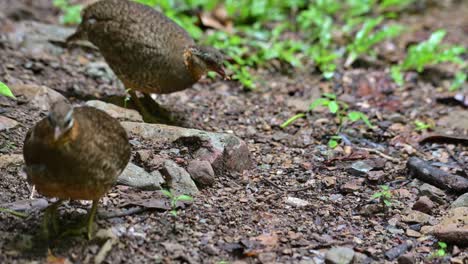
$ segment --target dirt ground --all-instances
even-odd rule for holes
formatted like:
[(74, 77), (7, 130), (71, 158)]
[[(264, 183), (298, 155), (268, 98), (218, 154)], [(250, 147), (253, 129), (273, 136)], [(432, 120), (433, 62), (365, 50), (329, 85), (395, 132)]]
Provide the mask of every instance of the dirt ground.
[[(325, 253), (332, 247), (346, 247), (354, 249), (356, 263), (397, 263), (396, 257), (388, 257), (389, 251), (399, 247), (403, 253), (413, 257), (414, 263), (448, 262), (459, 263), (468, 257), (465, 247), (449, 243), (448, 258), (428, 259), (429, 255), (438, 249), (436, 237), (423, 232), (425, 226), (433, 226), (447, 213), (452, 203), (460, 194), (444, 191), (444, 198), (426, 213), (431, 216), (430, 222), (404, 221), (407, 212), (420, 197), (420, 182), (412, 178), (407, 168), (408, 157), (417, 156), (451, 173), (463, 175), (468, 159), (466, 142), (417, 144), (426, 134), (414, 130), (414, 120), (435, 124), (437, 132), (465, 137), (467, 130), (466, 107), (452, 99), (453, 94), (447, 93), (451, 72), (449, 67), (436, 67), (423, 75), (409, 74), (407, 84), (402, 89), (394, 85), (383, 65), (362, 62), (349, 69), (341, 69), (331, 81), (324, 81), (317, 72), (307, 68), (285, 75), (274, 70), (258, 70), (260, 85), (256, 91), (245, 92), (237, 82), (205, 79), (186, 91), (158, 97), (158, 101), (180, 117), (180, 126), (215, 132), (234, 133), (248, 144), (255, 165), (252, 169), (241, 173), (226, 172), (218, 176), (213, 187), (203, 188), (191, 204), (180, 210), (176, 219), (168, 211), (151, 209), (129, 215), (97, 220), (99, 228), (111, 233), (117, 238), (107, 240), (98, 238), (88, 241), (82, 237), (68, 237), (45, 241), (38, 238), (43, 212), (35, 209), (25, 219), (0, 211), (0, 263), (34, 263), (46, 261), (50, 263), (90, 263), (104, 247), (110, 247), (104, 263), (323, 263)], [(0, 0), (0, 79), (9, 85), (22, 84), (43, 85), (60, 92), (77, 105), (91, 99), (107, 100), (113, 96), (124, 96), (124, 88), (106, 68), (102, 57), (93, 49), (67, 48), (59, 41), (49, 41), (46, 48), (36, 51), (34, 44), (18, 47), (8, 36), (15, 33), (18, 39), (28, 40), (18, 29), (26, 22), (33, 21), (59, 26), (58, 11), (52, 8), (50, 1), (18, 1)], [(436, 29), (443, 28), (448, 31), (446, 42), (468, 46), (468, 1), (451, 1), (446, 5), (403, 15), (401, 19), (413, 31), (396, 40), (394, 57), (400, 56), (406, 44), (424, 40)], [(377, 128), (371, 131), (360, 123), (350, 125), (343, 132), (347, 141), (333, 151), (327, 147), (327, 141), (337, 126), (332, 116), (323, 111), (312, 114), (283, 130), (278, 125), (305, 107), (321, 92), (333, 92), (368, 115)], [(0, 97), (0, 115), (17, 121), (18, 125), (8, 130), (0, 130), (0, 155), (22, 154), (23, 139), (29, 127), (45, 116), (47, 111), (32, 106), (20, 98), (16, 101)], [(0, 205), (28, 200), (31, 191), (21, 164), (2, 166), (0, 162)], [(146, 196), (158, 196), (157, 192), (143, 191), (116, 185), (101, 202), (102, 212), (112, 212), (126, 207), (131, 199)], [(61, 225), (70, 225), (81, 220), (91, 205), (85, 202), (73, 201), (60, 207)], [(144, 168), (151, 166), (140, 161), (136, 154), (139, 150), (161, 151), (160, 147), (132, 135), (133, 161)], [(390, 186), (394, 200), (389, 208), (383, 210), (372, 196), (382, 183)], [(372, 168), (362, 174), (358, 167), (364, 164)], [(97, 75), (90, 71), (90, 63), (97, 71)], [(384, 51), (392, 42), (381, 47)]]

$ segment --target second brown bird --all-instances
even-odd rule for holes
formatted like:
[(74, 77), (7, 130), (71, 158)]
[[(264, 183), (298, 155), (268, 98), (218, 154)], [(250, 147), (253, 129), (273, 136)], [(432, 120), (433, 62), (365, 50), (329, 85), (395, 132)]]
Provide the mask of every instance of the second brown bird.
[[(176, 92), (190, 87), (209, 71), (214, 71), (225, 77), (223, 66), (224, 56), (217, 50), (211, 47), (197, 45), (185, 30), (161, 13), (148, 6), (127, 0), (101, 0), (87, 7), (83, 12), (82, 21), (75, 34), (68, 38), (67, 42), (78, 40), (87, 40), (97, 46), (107, 62), (127, 89), (134, 89), (147, 94), (152, 93), (162, 94)], [(134, 93), (131, 93), (133, 99), (137, 100)]]

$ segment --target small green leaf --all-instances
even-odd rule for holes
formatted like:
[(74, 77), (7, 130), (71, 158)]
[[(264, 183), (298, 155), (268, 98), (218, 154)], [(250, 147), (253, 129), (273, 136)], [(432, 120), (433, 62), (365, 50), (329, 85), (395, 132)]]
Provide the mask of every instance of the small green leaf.
[(284, 128), (288, 126), (298, 119), (301, 118), (302, 118), (306, 116), (304, 113), (301, 113), (297, 114), (290, 118), (280, 125), (280, 128)]
[(176, 210), (172, 210), (170, 211), (171, 215), (174, 215), (172, 216), (177, 217), (178, 213)]
[(191, 196), (187, 195), (181, 195), (177, 197), (176, 200), (181, 201), (192, 201), (193, 199)]
[(450, 91), (454, 91), (457, 90), (466, 82), (467, 78), (467, 74), (463, 72), (460, 72), (456, 73), (454, 80), (451, 85), (449, 89)]
[(381, 185), (380, 188), (384, 191), (389, 191), (390, 189), (390, 187), (386, 185)]
[(328, 142), (328, 147), (332, 148), (333, 149), (337, 147), (338, 145), (338, 141), (334, 140), (335, 139), (330, 139)]
[(446, 253), (444, 249), (440, 249), (436, 251), (438, 252), (435, 254), (439, 257), (443, 257), (447, 254)]
[(438, 242), (439, 247), (442, 249), (446, 249), (447, 248), (447, 244), (444, 242)]
[(383, 194), (380, 192), (376, 192), (378, 193), (373, 194), (371, 198), (374, 199), (381, 197)]
[(359, 121), (357, 120), (361, 119), (361, 117), (362, 113), (357, 111), (353, 111), (348, 113), (348, 117), (352, 122)]
[(392, 204), (389, 200), (384, 199), (383, 201), (386, 206), (390, 207)]
[(329, 111), (334, 114), (338, 112), (339, 108), (339, 106), (337, 102), (335, 101), (330, 101), (328, 105)]
[(403, 74), (400, 66), (395, 66), (391, 67), (391, 76), (395, 83), (399, 85), (399, 86), (403, 86), (404, 82)]
[(309, 106), (308, 110), (310, 111), (321, 105), (323, 106), (328, 104), (329, 102), (329, 100), (324, 98), (319, 98), (317, 99), (309, 105)]
[(166, 196), (170, 198), (174, 195), (171, 193), (171, 191), (163, 189), (162, 191), (161, 189), (161, 193)]
[(0, 95), (3, 95), (8, 97), (15, 98), (15, 97), (8, 86), (4, 83), (0, 81)]

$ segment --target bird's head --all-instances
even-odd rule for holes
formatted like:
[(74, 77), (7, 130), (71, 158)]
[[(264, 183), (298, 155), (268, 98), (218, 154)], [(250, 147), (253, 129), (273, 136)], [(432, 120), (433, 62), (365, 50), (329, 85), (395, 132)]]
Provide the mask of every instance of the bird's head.
[(53, 130), (54, 135), (53, 136), (54, 140), (56, 141), (69, 131), (73, 126), (74, 122), (73, 115), (73, 107), (67, 101), (63, 100), (58, 100), (51, 105), (51, 108), (47, 118), (50, 126)]
[(190, 60), (191, 67), (194, 67), (197, 72), (205, 73), (209, 71), (213, 71), (219, 74), (222, 78), (226, 79), (228, 78), (224, 70), (224, 64), (225, 56), (221, 52), (214, 48), (207, 46), (190, 46), (187, 50), (188, 57)]

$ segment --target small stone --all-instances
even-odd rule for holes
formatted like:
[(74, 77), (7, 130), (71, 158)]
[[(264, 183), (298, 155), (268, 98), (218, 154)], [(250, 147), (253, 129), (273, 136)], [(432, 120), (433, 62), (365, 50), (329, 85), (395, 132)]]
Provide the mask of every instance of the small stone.
[(189, 173), (185, 169), (181, 167), (171, 160), (166, 160), (163, 165), (161, 172), (165, 178), (169, 186), (173, 192), (177, 195), (196, 195), (199, 191), (195, 183), (191, 178)]
[(364, 176), (368, 173), (373, 169), (373, 166), (364, 161), (357, 161), (352, 164), (348, 170), (349, 173), (355, 176)]
[(336, 184), (336, 177), (326, 176), (328, 177), (324, 177), (322, 181), (325, 185), (326, 187), (330, 188), (335, 186)]
[(354, 250), (350, 248), (346, 247), (334, 247), (327, 251), (326, 255), (325, 256), (325, 263), (330, 264), (346, 264), (351, 263), (355, 254)]
[(419, 189), (420, 193), (425, 196), (428, 196), (431, 200), (440, 204), (444, 204), (446, 199), (446, 195), (445, 192), (438, 188), (432, 185), (425, 183), (419, 187)]
[(4, 116), (0, 116), (0, 131), (12, 129), (16, 127), (19, 123), (16, 121), (12, 119), (8, 118)]
[(12, 91), (17, 98), (22, 97), (26, 99), (31, 105), (38, 108), (43, 111), (49, 111), (51, 103), (60, 100), (64, 100), (65, 98), (63, 95), (50, 88), (43, 86), (24, 84), (16, 84), (14, 85), (9, 85)]
[(345, 192), (349, 193), (361, 190), (362, 188), (363, 179), (357, 179), (346, 182), (342, 187), (342, 190)]
[(385, 172), (383, 171), (370, 171), (367, 175), (367, 177), (370, 181), (381, 182), (385, 175)]
[(151, 174), (147, 172), (142, 168), (130, 162), (125, 169), (119, 177), (117, 181), (118, 184), (124, 185), (145, 190), (160, 190), (162, 185), (165, 181), (161, 174), (157, 171), (151, 173)]
[(406, 235), (410, 237), (414, 237), (416, 238), (421, 237), (421, 233), (420, 233), (416, 231), (411, 229), (407, 229), (406, 231)]
[(138, 150), (136, 153), (137, 158), (142, 162), (144, 163), (148, 163), (150, 160), (152, 152), (151, 150)]
[(259, 261), (264, 264), (273, 263), (277, 262), (276, 261), (276, 253), (274, 252), (263, 252), (265, 253), (260, 253), (258, 256)]
[(426, 226), (422, 226), (419, 232), (426, 235), (432, 233), (434, 228), (433, 226), (427, 225)]
[(252, 162), (247, 144), (239, 138), (231, 134), (210, 132), (199, 130), (159, 124), (152, 124), (136, 122), (122, 122), (121, 124), (129, 134), (133, 134), (146, 140), (149, 140), (156, 144), (172, 144), (177, 143), (186, 147), (193, 152), (192, 154), (196, 159), (209, 161), (212, 167), (216, 171), (221, 171), (224, 169), (235, 172), (242, 172), (252, 167)]
[(427, 196), (423, 196), (418, 199), (418, 201), (413, 205), (412, 209), (415, 210), (425, 213), (430, 213), (431, 211), (435, 206), (434, 202), (428, 197)]
[(403, 214), (402, 220), (403, 222), (410, 223), (416, 223), (423, 224), (428, 223), (431, 217), (431, 216), (421, 212), (420, 211), (410, 210), (408, 214), (404, 215)]
[(8, 154), (6, 155), (0, 155), (0, 168), (6, 168), (10, 166), (19, 165), (23, 163), (23, 155), (19, 154)]
[(401, 255), (398, 259), (398, 264), (414, 264), (415, 262), (415, 258), (413, 254), (411, 253), (407, 253), (403, 255)]
[(352, 263), (355, 264), (368, 264), (372, 263), (372, 259), (365, 254), (359, 252), (355, 252)]
[(438, 225), (434, 226), (433, 234), (440, 240), (449, 243), (459, 245), (468, 245), (468, 207), (456, 207), (458, 208), (451, 209), (446, 216), (444, 216)]
[(204, 160), (193, 160), (191, 161), (190, 161), (187, 167), (188, 172), (195, 181), (203, 185), (208, 186), (212, 186), (215, 181), (215, 174), (213, 169), (208, 161)]
[(116, 105), (104, 102), (97, 100), (91, 100), (86, 102), (86, 105), (89, 106), (94, 107), (105, 112), (111, 116), (117, 119), (122, 120), (134, 121), (139, 122), (143, 122), (143, 118), (142, 117), (136, 110), (123, 108)]
[(385, 257), (389, 260), (391, 261), (397, 258), (406, 252), (410, 247), (411, 246), (406, 243), (402, 243), (392, 248), (384, 253)]
[(460, 196), (451, 204), (451, 208), (466, 207), (468, 207), (468, 192)]
[(289, 196), (288, 198), (287, 196), (285, 203), (297, 207), (304, 207), (309, 205), (309, 202), (299, 198)]

